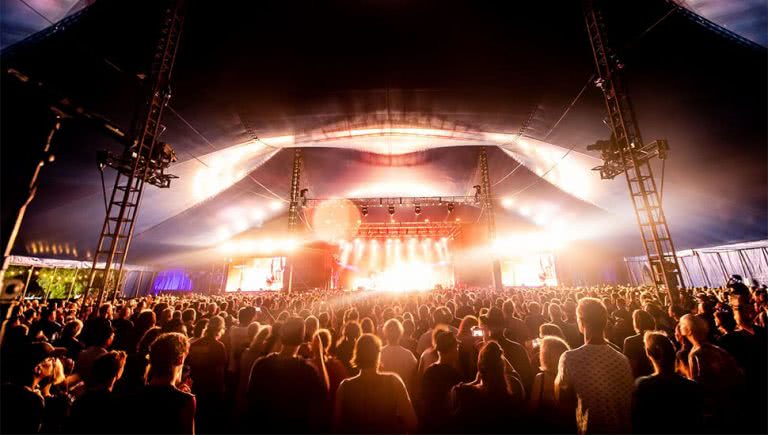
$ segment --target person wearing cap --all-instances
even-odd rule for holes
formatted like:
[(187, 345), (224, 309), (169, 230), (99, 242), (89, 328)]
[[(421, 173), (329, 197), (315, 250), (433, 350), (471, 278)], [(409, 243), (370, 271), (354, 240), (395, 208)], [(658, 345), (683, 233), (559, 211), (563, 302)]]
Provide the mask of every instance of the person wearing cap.
[(504, 352), (504, 356), (511, 365), (526, 391), (531, 391), (534, 374), (528, 353), (522, 345), (507, 339), (504, 335), (505, 322), (503, 312), (498, 307), (494, 307), (489, 310), (488, 314), (480, 317), (480, 322), (481, 326), (484, 330), (483, 345), (490, 341), (496, 341)]
[(0, 430), (3, 434), (20, 433), (25, 434), (39, 432), (43, 421), (45, 409), (45, 401), (39, 389), (44, 380), (53, 378), (56, 359), (56, 349), (46, 342), (35, 342), (24, 346), (21, 350), (15, 372), (2, 386), (0, 390)]

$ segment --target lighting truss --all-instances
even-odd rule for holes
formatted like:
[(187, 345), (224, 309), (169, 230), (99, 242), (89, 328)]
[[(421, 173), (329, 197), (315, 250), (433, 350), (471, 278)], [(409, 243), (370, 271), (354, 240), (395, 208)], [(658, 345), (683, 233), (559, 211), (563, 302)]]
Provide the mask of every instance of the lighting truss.
[(401, 222), (379, 223), (362, 223), (358, 228), (356, 237), (363, 239), (387, 239), (406, 238), (411, 237), (440, 239), (444, 237), (451, 239), (456, 237), (461, 233), (462, 224), (458, 222)]
[(302, 204), (306, 207), (314, 207), (320, 205), (336, 204), (340, 206), (347, 205), (351, 203), (359, 207), (387, 207), (391, 206), (398, 207), (413, 207), (417, 206), (424, 207), (426, 206), (431, 207), (449, 207), (457, 205), (469, 205), (479, 207), (481, 204), (479, 196), (443, 196), (441, 197), (390, 197), (368, 198), (346, 198), (332, 199), (306, 198)]

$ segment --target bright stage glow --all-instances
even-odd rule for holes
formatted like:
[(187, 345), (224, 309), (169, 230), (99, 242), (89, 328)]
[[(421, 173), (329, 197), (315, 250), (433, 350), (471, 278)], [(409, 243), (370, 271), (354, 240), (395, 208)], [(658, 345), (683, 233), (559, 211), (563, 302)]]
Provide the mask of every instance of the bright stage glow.
[(416, 196), (420, 197), (441, 196), (446, 196), (440, 191), (426, 182), (415, 182), (411, 181), (405, 182), (392, 181), (370, 183), (363, 185), (358, 188), (348, 192), (346, 197), (353, 198), (378, 197), (396, 197), (405, 196), (412, 197)]
[(512, 207), (514, 204), (514, 198), (510, 197), (504, 197), (503, 199), (502, 197), (501, 203), (502, 207), (507, 208), (507, 209)]
[(277, 200), (272, 200), (269, 205), (270, 209), (273, 211), (278, 211), (282, 209), (284, 204), (283, 201)]
[(248, 291), (269, 290), (274, 291), (281, 290), (283, 286), (283, 276), (286, 261), (285, 257), (273, 257), (271, 258), (253, 258), (239, 264), (230, 264), (225, 288), (227, 292), (233, 292), (239, 289), (243, 291)]
[(501, 263), (502, 269), (502, 284), (505, 286), (557, 286), (558, 282), (555, 271), (554, 257), (550, 254), (532, 254), (503, 260)]
[(332, 243), (338, 240), (345, 240), (353, 237), (357, 232), (361, 215), (359, 210), (352, 201), (344, 200), (340, 201), (323, 201), (311, 210), (311, 215), (310, 219), (312, 228), (317, 239)]
[(220, 245), (219, 250), (223, 253), (229, 255), (261, 255), (279, 253), (287, 253), (295, 251), (301, 243), (297, 240), (292, 238), (275, 239), (269, 238), (257, 239), (259, 240), (250, 239), (230, 240)]
[(494, 254), (502, 257), (506, 257), (542, 253), (550, 253), (562, 248), (565, 245), (566, 241), (563, 235), (555, 232), (542, 232), (538, 233), (513, 234), (497, 237), (491, 248)]
[(375, 240), (365, 241), (358, 239), (352, 244), (346, 243), (341, 245), (340, 265), (345, 269), (342, 285), (354, 288), (362, 288), (368, 290), (399, 292), (433, 289), (437, 285), (448, 287), (453, 285), (454, 281), (452, 260), (448, 247), (448, 240), (439, 240), (410, 238), (404, 241), (390, 238), (383, 242), (383, 256), (381, 252), (382, 242)]

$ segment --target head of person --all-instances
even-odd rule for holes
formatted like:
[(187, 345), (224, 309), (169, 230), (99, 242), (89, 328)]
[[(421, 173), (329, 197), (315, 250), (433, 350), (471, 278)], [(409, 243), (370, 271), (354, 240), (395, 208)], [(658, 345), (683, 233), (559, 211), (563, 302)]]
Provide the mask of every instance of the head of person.
[(204, 334), (205, 337), (217, 340), (221, 337), (224, 332), (225, 328), (225, 320), (220, 316), (214, 314), (209, 320), (205, 329)]
[(494, 335), (502, 333), (505, 327), (505, 321), (503, 313), (498, 307), (493, 307), (489, 309), (487, 314), (481, 319), (481, 325), (489, 331), (491, 335)]
[(548, 306), (548, 315), (551, 322), (562, 322), (563, 316), (562, 310), (559, 304), (553, 303)]
[(305, 324), (302, 318), (294, 316), (288, 318), (282, 326), (280, 333), (282, 345), (288, 347), (297, 347), (302, 344), (305, 336)]
[(304, 319), (305, 325), (305, 341), (309, 342), (312, 338), (319, 327), (319, 322), (318, 318), (313, 315), (309, 315)]
[(570, 349), (567, 343), (561, 337), (551, 336), (544, 336), (541, 341), (539, 357), (540, 369), (544, 372), (557, 372), (560, 356), (566, 351)]
[(267, 325), (263, 327), (260, 327), (258, 331), (254, 336), (250, 343), (249, 347), (251, 351), (259, 353), (263, 350), (264, 344), (271, 333), (271, 325)]
[(169, 322), (172, 318), (173, 313), (173, 309), (169, 307), (165, 307), (160, 313), (158, 317), (157, 324), (161, 325), (165, 325), (165, 323)]
[(150, 370), (150, 376), (155, 377), (170, 378), (175, 382), (180, 378), (182, 366), (189, 351), (189, 341), (186, 336), (178, 333), (167, 333), (159, 335), (150, 346), (149, 352)]
[(71, 339), (77, 337), (81, 332), (83, 327), (83, 323), (78, 319), (73, 319), (65, 324), (62, 330), (62, 337)]
[(318, 320), (320, 329), (321, 328), (328, 328), (329, 326), (330, 320), (330, 316), (328, 312), (324, 311), (318, 314)]
[(361, 370), (377, 370), (380, 362), (381, 347), (382, 347), (380, 339), (376, 336), (372, 334), (363, 334), (356, 340), (352, 362), (355, 367)]
[(676, 350), (671, 340), (663, 333), (659, 331), (645, 331), (644, 336), (644, 342), (645, 352), (656, 368), (659, 373), (673, 373), (675, 370), (676, 354)]
[(551, 323), (545, 323), (539, 326), (539, 337), (542, 338), (549, 336), (564, 338), (564, 334), (562, 330), (558, 325)]
[(441, 306), (434, 311), (433, 316), (434, 326), (443, 325), (449, 325), (453, 320), (453, 315), (449, 309), (445, 306)]
[(127, 304), (125, 304), (120, 307), (119, 316), (122, 319), (129, 319), (132, 314), (132, 312), (131, 307)]
[(494, 341), (487, 341), (478, 354), (478, 373), (481, 380), (486, 387), (499, 389), (500, 388), (506, 388), (506, 382), (504, 378), (504, 372), (503, 351), (498, 343)]
[(679, 320), (680, 334), (692, 342), (704, 342), (707, 340), (707, 336), (709, 332), (709, 326), (706, 321), (697, 315), (690, 314), (686, 314)]
[(734, 314), (734, 318), (738, 326), (744, 327), (751, 324), (756, 314), (754, 306), (750, 301), (750, 295), (748, 290), (744, 291), (739, 291), (735, 289), (728, 295), (729, 303)]
[(598, 336), (602, 336), (604, 332), (608, 317), (606, 308), (602, 301), (596, 298), (588, 297), (580, 300), (577, 307), (576, 314), (579, 331), (586, 335)]
[(241, 308), (238, 312), (238, 323), (240, 327), (246, 327), (252, 322), (256, 315), (256, 311), (255, 307), (251, 306)]
[(155, 326), (156, 322), (156, 315), (154, 311), (150, 310), (142, 310), (138, 315), (134, 324), (136, 329), (143, 332)]
[(364, 317), (360, 323), (361, 329), (363, 334), (370, 333), (375, 333), (375, 326), (373, 320), (369, 317)]
[(472, 332), (472, 328), (473, 328), (479, 325), (479, 321), (476, 316), (470, 315), (466, 315), (462, 320), (459, 327), (458, 333), (459, 337), (471, 336)]
[(104, 388), (111, 390), (115, 383), (122, 375), (125, 366), (126, 358), (125, 352), (119, 351), (111, 351), (98, 357), (94, 362), (91, 375), (88, 381), (89, 387), (94, 388)]
[(209, 319), (201, 318), (195, 322), (190, 332), (191, 332), (191, 338), (201, 338), (208, 325)]
[(728, 333), (732, 332), (736, 329), (737, 325), (734, 316), (733, 312), (724, 310), (720, 310), (715, 313), (715, 323), (719, 330), (723, 333)]
[(433, 343), (434, 347), (441, 359), (445, 359), (458, 354), (458, 342), (455, 334), (447, 328), (443, 329), (436, 329), (433, 335)]
[(159, 327), (152, 327), (144, 333), (139, 342), (137, 346), (137, 350), (140, 355), (148, 355), (151, 344), (159, 337), (163, 330)]
[(349, 321), (345, 323), (343, 334), (344, 338), (348, 340), (355, 341), (359, 338), (362, 333), (359, 323), (356, 321)]
[(99, 308), (98, 312), (98, 316), (103, 318), (110, 319), (112, 318), (113, 314), (113, 308), (111, 303), (103, 303)]
[(398, 345), (404, 333), (402, 324), (398, 319), (393, 318), (388, 320), (384, 324), (383, 331), (387, 344), (392, 345)]
[(114, 338), (114, 329), (107, 323), (99, 322), (95, 322), (90, 332), (90, 338), (93, 345), (101, 347), (106, 349), (111, 345)]
[[(324, 355), (328, 355), (332, 342), (332, 337), (330, 332), (326, 329), (317, 329), (313, 335), (313, 339), (311, 342), (312, 346), (316, 346), (318, 344), (323, 347)], [(316, 336), (317, 340), (314, 339)], [(315, 351), (317, 349), (312, 349)]]
[(506, 318), (509, 318), (514, 316), (515, 307), (514, 302), (510, 299), (506, 299), (503, 303), (501, 308), (503, 313)]
[[(402, 337), (408, 338), (412, 338), (415, 332), (415, 323), (412, 316), (404, 316), (404, 320), (402, 321), (403, 333)], [(405, 314), (410, 314), (409, 312)]]
[(194, 324), (194, 323), (196, 319), (196, 312), (195, 310), (191, 308), (186, 308), (182, 313), (182, 320), (185, 324), (190, 323)]
[(635, 309), (632, 314), (633, 324), (634, 329), (638, 334), (642, 334), (646, 331), (655, 329), (656, 325), (655, 319), (652, 315), (645, 311), (640, 309)]

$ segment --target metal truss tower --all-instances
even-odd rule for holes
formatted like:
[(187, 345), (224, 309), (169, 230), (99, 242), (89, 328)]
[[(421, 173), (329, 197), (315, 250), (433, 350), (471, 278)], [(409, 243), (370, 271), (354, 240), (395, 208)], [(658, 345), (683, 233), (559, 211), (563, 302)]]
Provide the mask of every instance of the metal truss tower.
[[(302, 166), (302, 157), (301, 148), (294, 148), (294, 155), (292, 171), (288, 217), (288, 232), (293, 236), (299, 230), (300, 212), (300, 182)], [(294, 257), (291, 254), (287, 259), (286, 269), (287, 274), (286, 287), (287, 292), (291, 293), (293, 285)]]
[(650, 144), (644, 144), (631, 102), (622, 77), (622, 70), (624, 66), (606, 42), (606, 32), (602, 17), (593, 0), (584, 0), (584, 14), (598, 76), (596, 83), (603, 93), (609, 122), (613, 133), (611, 140), (599, 143), (599, 147), (602, 151), (603, 165), (596, 168), (604, 179), (611, 179), (624, 172), (641, 236), (643, 245), (657, 290), (664, 285), (671, 303), (677, 300), (677, 288), (683, 284), (681, 272), (673, 243), (650, 162), (653, 157), (666, 158), (668, 146), (665, 140), (658, 140)]
[(146, 183), (165, 188), (170, 187), (170, 180), (177, 177), (163, 173), (175, 156), (170, 146), (157, 140), (161, 127), (162, 114), (171, 94), (169, 85), (184, 22), (185, 0), (171, 0), (165, 12), (158, 43), (154, 54), (150, 73), (146, 83), (146, 101), (134, 122), (129, 142), (121, 156), (105, 156), (103, 163), (118, 170), (108, 205), (105, 218), (94, 255), (87, 288), (83, 300), (87, 298), (92, 290), (97, 291), (97, 306), (103, 302), (105, 293), (112, 292), (115, 298), (122, 282), (123, 267), (129, 250), (143, 191)]
[[(496, 236), (495, 221), (488, 164), (487, 152), (485, 147), (480, 147), (479, 161), (481, 181), (482, 211), (484, 213), (488, 231), (488, 243), (492, 251), (496, 251), (493, 247)], [(503, 290), (501, 267), (498, 255), (494, 252), (492, 260), (492, 279), (493, 285), (496, 290)]]

